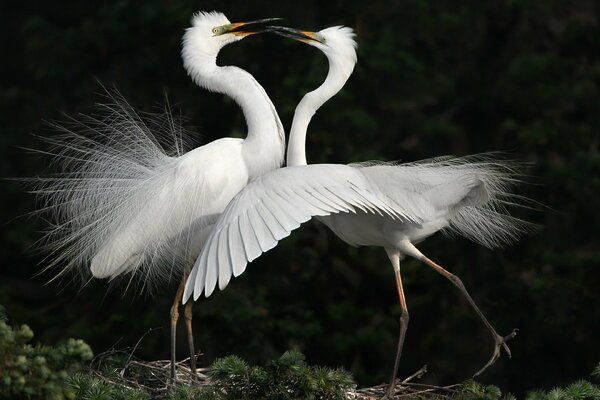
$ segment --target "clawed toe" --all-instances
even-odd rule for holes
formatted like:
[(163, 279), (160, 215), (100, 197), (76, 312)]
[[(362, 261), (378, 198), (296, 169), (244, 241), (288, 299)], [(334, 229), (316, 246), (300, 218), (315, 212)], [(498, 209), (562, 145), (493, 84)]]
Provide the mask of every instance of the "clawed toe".
[(511, 333), (503, 337), (499, 335), (494, 332), (495, 338), (495, 344), (493, 353), (488, 362), (477, 372), (472, 377), (476, 377), (486, 370), (489, 367), (495, 363), (500, 356), (500, 348), (504, 348), (505, 351), (510, 359), (512, 356), (511, 352), (507, 344), (507, 342), (516, 336), (518, 329), (515, 328)]
[(511, 352), (506, 342), (512, 339), (517, 335), (518, 329), (516, 328), (508, 335), (507, 335), (499, 341), (497, 339), (497, 346), (502, 345), (508, 357), (511, 358), (512, 356)]

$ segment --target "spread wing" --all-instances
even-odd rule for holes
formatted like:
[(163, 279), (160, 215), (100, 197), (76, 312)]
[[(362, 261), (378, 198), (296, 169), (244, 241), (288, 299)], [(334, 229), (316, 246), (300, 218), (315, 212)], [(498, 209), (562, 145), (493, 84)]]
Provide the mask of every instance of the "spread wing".
[(361, 172), (361, 168), (346, 165), (316, 164), (314, 165), (282, 168), (258, 178), (245, 187), (229, 204), (215, 226), (194, 266), (187, 282), (184, 294), (184, 302), (193, 294), (196, 300), (204, 290), (207, 297), (212, 293), (218, 281), (220, 290), (226, 287), (232, 275), (237, 277), (244, 272), (247, 264), (275, 246), (279, 240), (286, 237), (301, 224), (315, 216), (325, 216), (341, 212), (354, 213), (358, 210), (369, 213), (384, 215), (394, 219), (420, 224), (422, 220), (412, 206), (398, 204), (376, 187), (366, 175)]

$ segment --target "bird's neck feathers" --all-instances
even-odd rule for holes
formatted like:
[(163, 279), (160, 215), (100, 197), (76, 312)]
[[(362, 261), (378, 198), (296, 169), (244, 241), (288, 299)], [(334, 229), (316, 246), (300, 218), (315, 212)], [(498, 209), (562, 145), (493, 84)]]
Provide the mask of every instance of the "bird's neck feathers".
[[(285, 137), (281, 122), (273, 104), (263, 88), (254, 78), (251, 74), (240, 68), (233, 66), (218, 66), (215, 61), (219, 52), (199, 46), (192, 46), (184, 40), (184, 48), (182, 53), (185, 68), (190, 76), (199, 86), (213, 92), (225, 94), (230, 97), (242, 108), (248, 129), (247, 137), (243, 144), (245, 156), (249, 159), (251, 165), (255, 165), (258, 173), (262, 173), (282, 165), (285, 148)], [(267, 165), (263, 167), (257, 160), (261, 157)]]
[(307, 165), (306, 154), (306, 137), (308, 126), (315, 112), (327, 101), (341, 90), (352, 73), (354, 68), (355, 62), (328, 57), (329, 61), (329, 69), (328, 74), (323, 84), (313, 91), (306, 94), (296, 108), (290, 132), (287, 157), (287, 166), (296, 166)]

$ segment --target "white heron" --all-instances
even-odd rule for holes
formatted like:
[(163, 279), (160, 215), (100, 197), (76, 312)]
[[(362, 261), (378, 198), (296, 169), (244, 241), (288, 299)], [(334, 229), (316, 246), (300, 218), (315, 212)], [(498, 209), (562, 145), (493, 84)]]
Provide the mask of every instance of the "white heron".
[(184, 303), (193, 295), (195, 301), (203, 291), (208, 298), (218, 283), (222, 290), (233, 276), (238, 276), (245, 270), (247, 263), (273, 247), (302, 223), (316, 216), (344, 241), (355, 246), (379, 246), (384, 248), (393, 266), (401, 309), (399, 338), (393, 372), (387, 395), (392, 396), (409, 316), (400, 275), (400, 261), (406, 255), (417, 258), (451, 281), (464, 295), (492, 334), (495, 344), (492, 356), (477, 375), (499, 358), (501, 346), (510, 355), (506, 342), (515, 335), (515, 331), (504, 337), (498, 334), (479, 309), (465, 288), (460, 279), (426, 257), (414, 245), (440, 230), (449, 230), (491, 248), (514, 241), (528, 225), (506, 214), (504, 204), (514, 204), (518, 199), (509, 192), (515, 182), (513, 165), (484, 155), (460, 158), (441, 158), (406, 164), (372, 163), (343, 165), (325, 164), (306, 165), (305, 141), (308, 124), (318, 108), (341, 89), (352, 72), (356, 61), (354, 32), (348, 27), (334, 27), (315, 32), (299, 31), (287, 28), (276, 28), (278, 33), (304, 42), (321, 50), (329, 60), (329, 72), (323, 84), (315, 90), (305, 95), (296, 108), (289, 139), (287, 159), (288, 166), (259, 177), (248, 185), (232, 200), (218, 220), (193, 268), (186, 285), (183, 298)]
[[(63, 135), (48, 140), (55, 145), (56, 161), (62, 165), (64, 172), (55, 177), (42, 180), (40, 192), (47, 207), (51, 209), (56, 227), (49, 235), (49, 245), (56, 255), (53, 264), (66, 263), (59, 275), (77, 266), (90, 269), (93, 277), (111, 279), (127, 273), (140, 274), (147, 280), (157, 280), (179, 274), (183, 275), (171, 311), (171, 375), (175, 378), (175, 337), (178, 312), (186, 276), (216, 218), (235, 195), (251, 180), (282, 165), (285, 147), (284, 131), (274, 106), (265, 91), (250, 73), (237, 67), (217, 65), (217, 56), (222, 47), (255, 33), (266, 31), (264, 24), (277, 19), (232, 23), (221, 12), (199, 12), (192, 17), (192, 27), (187, 29), (183, 38), (182, 58), (188, 74), (199, 87), (230, 96), (242, 109), (247, 125), (246, 139), (222, 138), (185, 153), (182, 149), (180, 131), (169, 114), (159, 122), (158, 134), (168, 133), (173, 136), (175, 151), (164, 151), (159, 140), (141, 117), (120, 98), (115, 102), (104, 106), (104, 116), (89, 117), (71, 127), (62, 127)], [(191, 302), (184, 308), (192, 368), (195, 373), (195, 354), (191, 335)]]

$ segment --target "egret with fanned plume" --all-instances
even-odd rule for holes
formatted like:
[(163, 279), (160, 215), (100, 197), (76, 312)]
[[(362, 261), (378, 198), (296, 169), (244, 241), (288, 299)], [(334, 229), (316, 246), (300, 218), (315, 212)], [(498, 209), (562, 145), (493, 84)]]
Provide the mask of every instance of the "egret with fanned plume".
[[(62, 165), (64, 172), (56, 177), (40, 180), (40, 192), (46, 208), (51, 210), (56, 228), (48, 234), (49, 245), (55, 256), (53, 264), (65, 264), (60, 274), (78, 266), (85, 270), (89, 267), (94, 277), (112, 279), (123, 274), (142, 275), (143, 279), (155, 281), (183, 274), (171, 311), (171, 375), (175, 378), (175, 337), (179, 306), (187, 273), (218, 216), (234, 196), (250, 181), (260, 175), (280, 167), (283, 161), (285, 140), (283, 128), (274, 106), (264, 90), (251, 74), (237, 67), (217, 65), (217, 55), (222, 48), (247, 36), (268, 30), (264, 25), (274, 19), (232, 23), (221, 12), (199, 12), (192, 17), (192, 26), (184, 33), (182, 58), (189, 76), (202, 88), (230, 96), (242, 108), (248, 129), (246, 139), (222, 138), (185, 153), (179, 145), (178, 132), (169, 112), (157, 131), (153, 131), (122, 98), (103, 107), (104, 116), (86, 118), (68, 127), (62, 127), (63, 135), (48, 139), (55, 147), (56, 161)], [(186, 326), (190, 348), (192, 370), (195, 371), (195, 355), (192, 338), (190, 302), (185, 309)], [(167, 133), (175, 137), (176, 153), (165, 151), (157, 137)]]

